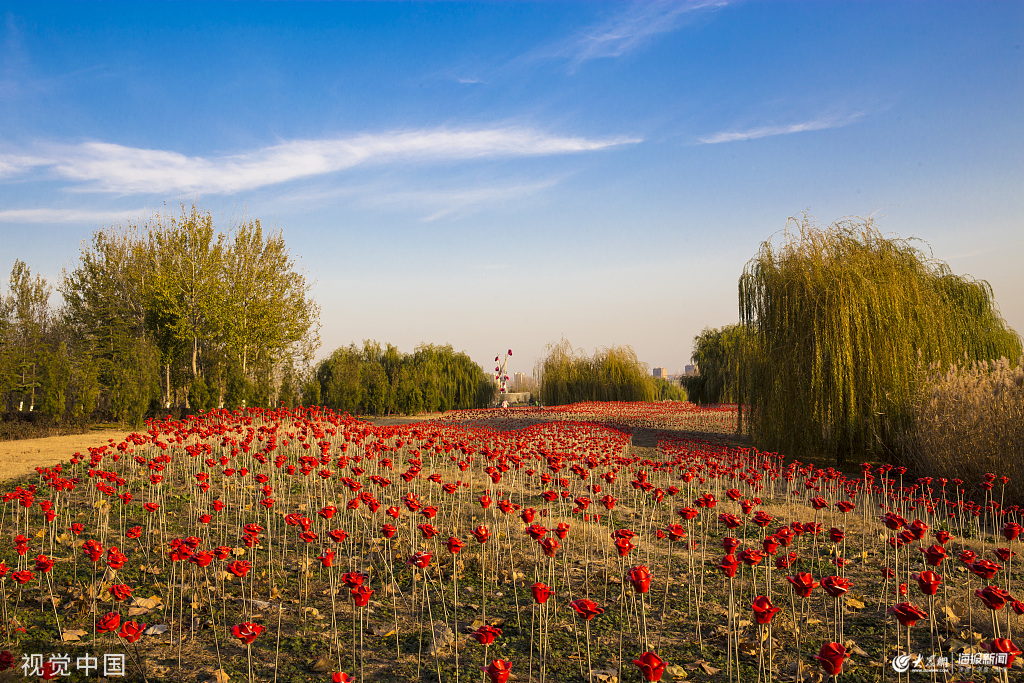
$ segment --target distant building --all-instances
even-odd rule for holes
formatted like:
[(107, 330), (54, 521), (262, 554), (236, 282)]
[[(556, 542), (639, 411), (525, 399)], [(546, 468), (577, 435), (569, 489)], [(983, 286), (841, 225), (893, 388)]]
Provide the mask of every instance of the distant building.
[(518, 385), (522, 385), (526, 383), (527, 379), (527, 375), (522, 372), (516, 372), (513, 376), (513, 380), (514, 384)]
[(652, 370), (653, 377), (657, 378), (666, 379), (668, 378), (668, 374), (666, 368), (662, 367), (657, 367)]
[(691, 365), (686, 365), (684, 368), (684, 376), (690, 376), (698, 374), (698, 368), (696, 364)]

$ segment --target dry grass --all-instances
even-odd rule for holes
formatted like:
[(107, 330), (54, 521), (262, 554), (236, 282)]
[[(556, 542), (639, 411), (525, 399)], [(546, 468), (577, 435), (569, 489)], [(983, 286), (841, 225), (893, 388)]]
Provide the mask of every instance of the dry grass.
[(1024, 479), (1024, 357), (1020, 357), (1014, 367), (1007, 358), (989, 362), (977, 362), (967, 366), (953, 366), (944, 374), (934, 374), (929, 377), (915, 411), (916, 441), (911, 457), (915, 469), (939, 477), (963, 479), (969, 486), (980, 482), (986, 472), (1011, 478), (1011, 484), (1006, 491), (1016, 491), (1019, 499)]

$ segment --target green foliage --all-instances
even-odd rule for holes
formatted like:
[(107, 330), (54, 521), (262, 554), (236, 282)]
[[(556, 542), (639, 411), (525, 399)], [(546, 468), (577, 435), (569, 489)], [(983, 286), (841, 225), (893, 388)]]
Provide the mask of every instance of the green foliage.
[(656, 400), (661, 401), (671, 401), (686, 402), (688, 399), (687, 391), (682, 387), (674, 384), (663, 378), (654, 378), (655, 385), (658, 392)]
[(296, 393), (307, 384), (297, 380), (318, 345), (317, 324), (319, 309), (309, 296), (309, 286), (290, 256), (280, 232), (265, 233), (257, 220), (242, 223), (226, 234), (217, 231), (211, 215), (194, 205), (182, 205), (179, 215), (156, 215), (142, 222), (99, 229), (83, 247), (77, 265), (65, 273), (59, 286), (65, 307), (57, 312), (49, 307), (50, 286), (20, 261), (15, 262), (7, 292), (0, 300), (0, 407), (8, 411), (41, 411), (53, 421), (108, 419), (137, 423), (150, 411), (273, 404), (285, 377), (290, 377), (288, 401), (300, 401)]
[(756, 357), (749, 364), (749, 385), (739, 388), (753, 406), (751, 433), (760, 447), (794, 453), (813, 451), (837, 454), (892, 452), (900, 434), (911, 428), (910, 405), (915, 391), (916, 363), (948, 365), (961, 358), (972, 361), (1021, 355), (1021, 338), (999, 316), (988, 283), (952, 274), (947, 266), (904, 239), (883, 237), (870, 220), (846, 219), (822, 230), (805, 218), (796, 223), (796, 232), (788, 230), (778, 246), (769, 239), (745, 268), (739, 283), (740, 320), (756, 334)]
[(546, 405), (562, 405), (582, 401), (647, 401), (664, 400), (662, 396), (678, 396), (685, 400), (685, 395), (681, 391), (677, 394), (660, 386), (650, 374), (646, 364), (640, 363), (634, 351), (629, 346), (615, 346), (597, 351), (591, 358), (575, 350), (567, 340), (563, 339), (557, 343), (548, 346), (546, 358), (541, 362), (541, 400)]
[(383, 348), (378, 342), (366, 340), (360, 350), (355, 344), (337, 349), (316, 367), (316, 375), (320, 404), (353, 414), (408, 414), (485, 407), (494, 400), (496, 388), (490, 377), (464, 353), (455, 353), (451, 346), (419, 345), (412, 354), (404, 354), (390, 344)]
[(699, 368), (699, 374), (684, 378), (684, 383), (690, 400), (699, 404), (730, 403), (742, 403), (743, 388), (749, 380), (747, 374), (756, 353), (755, 339), (749, 329), (742, 325), (732, 325), (717, 329), (706, 328), (694, 338), (694, 348), (692, 358)]

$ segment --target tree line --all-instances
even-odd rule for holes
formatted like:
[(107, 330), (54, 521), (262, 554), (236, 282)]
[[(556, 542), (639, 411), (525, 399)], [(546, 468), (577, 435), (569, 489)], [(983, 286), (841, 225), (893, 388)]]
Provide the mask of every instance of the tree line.
[(567, 340), (563, 339), (548, 346), (546, 357), (541, 361), (538, 374), (541, 378), (540, 398), (545, 405), (561, 405), (584, 401), (648, 401), (671, 400), (686, 401), (686, 394), (680, 388), (662, 379), (654, 378), (650, 373), (647, 365), (639, 361), (633, 349), (628, 346), (614, 346), (596, 351), (591, 357), (573, 347)]
[(455, 352), (449, 344), (444, 346), (421, 344), (411, 353), (401, 353), (396, 346), (367, 340), (360, 349), (355, 344), (339, 348), (317, 365), (309, 401), (353, 414), (410, 414), (472, 408), (483, 408), (492, 405), (497, 395), (497, 386), (493, 378), (465, 353)]
[(114, 420), (132, 424), (157, 411), (297, 403), (302, 390), (302, 370), (318, 346), (319, 310), (279, 231), (265, 231), (258, 220), (245, 221), (225, 233), (216, 230), (212, 216), (194, 204), (181, 206), (179, 213), (98, 229), (84, 245), (74, 269), (64, 272), (56, 288), (64, 302), (58, 307), (50, 303), (54, 288), (19, 259), (13, 266), (7, 291), (0, 301), (0, 399), (6, 418), (36, 413), (56, 422)]

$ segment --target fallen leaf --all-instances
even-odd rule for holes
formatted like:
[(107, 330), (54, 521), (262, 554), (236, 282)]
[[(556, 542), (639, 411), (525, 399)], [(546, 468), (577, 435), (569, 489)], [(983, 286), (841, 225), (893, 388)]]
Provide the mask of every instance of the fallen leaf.
[(686, 671), (682, 666), (676, 665), (670, 665), (666, 667), (665, 672), (671, 678), (675, 680), (682, 680), (686, 679), (688, 675)]
[(135, 598), (133, 604), (144, 609), (155, 609), (162, 605), (162, 598), (158, 596), (154, 596), (149, 598)]
[(169, 628), (167, 624), (156, 624), (150, 626), (143, 631), (144, 635), (158, 635), (167, 632)]
[(64, 630), (62, 634), (62, 640), (65, 642), (71, 642), (80, 640), (84, 636), (88, 635), (88, 631), (77, 629)]
[(227, 673), (222, 670), (223, 669), (219, 669), (214, 672), (214, 677), (212, 680), (216, 683), (227, 683), (230, 679)]
[(331, 671), (334, 667), (333, 661), (331, 659), (327, 654), (324, 654), (312, 664), (312, 668), (314, 671), (321, 672)]
[(380, 637), (387, 637), (395, 634), (396, 630), (392, 627), (372, 627), (371, 630), (372, 635)]
[(702, 660), (701, 659), (698, 663), (707, 675), (714, 675), (720, 672), (722, 670), (711, 666)]
[(445, 649), (455, 641), (455, 635), (445, 622), (434, 622), (432, 629), (433, 640), (429, 652), (430, 655), (434, 655)]
[(856, 610), (864, 609), (866, 605), (863, 601), (857, 598), (850, 595), (847, 595), (845, 599), (845, 603), (847, 607), (851, 609)]

